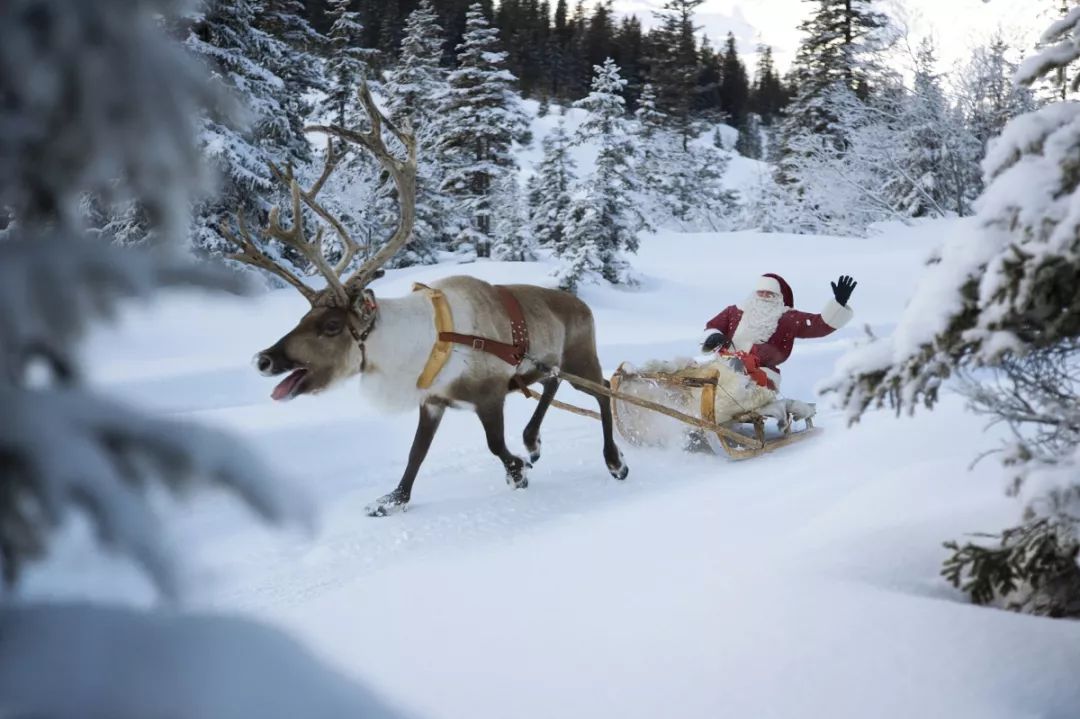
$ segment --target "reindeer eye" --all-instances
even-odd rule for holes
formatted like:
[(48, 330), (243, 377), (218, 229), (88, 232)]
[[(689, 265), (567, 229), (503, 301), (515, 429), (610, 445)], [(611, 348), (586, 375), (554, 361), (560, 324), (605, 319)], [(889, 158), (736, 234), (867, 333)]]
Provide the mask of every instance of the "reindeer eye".
[(331, 318), (323, 323), (322, 328), (322, 334), (327, 335), (336, 335), (340, 333), (344, 326), (343, 321), (339, 318)]

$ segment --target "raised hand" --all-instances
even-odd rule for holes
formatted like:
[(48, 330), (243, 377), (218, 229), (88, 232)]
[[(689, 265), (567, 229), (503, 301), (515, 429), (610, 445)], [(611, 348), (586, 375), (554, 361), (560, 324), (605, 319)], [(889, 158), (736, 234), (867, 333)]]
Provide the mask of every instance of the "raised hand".
[(857, 284), (857, 283), (851, 276), (842, 275), (837, 282), (832, 282), (831, 285), (834, 296), (837, 302), (842, 306), (846, 306), (851, 295)]

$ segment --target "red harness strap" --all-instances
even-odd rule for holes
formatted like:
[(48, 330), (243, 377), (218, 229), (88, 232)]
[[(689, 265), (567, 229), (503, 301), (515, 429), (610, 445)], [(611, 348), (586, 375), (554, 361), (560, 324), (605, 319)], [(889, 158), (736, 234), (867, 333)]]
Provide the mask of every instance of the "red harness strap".
[(454, 332), (439, 332), (438, 340), (471, 346), (474, 349), (494, 355), (511, 365), (516, 366), (523, 361), (529, 348), (529, 334), (521, 304), (507, 287), (500, 285), (494, 285), (497, 292), (510, 320), (512, 344), (502, 342), (473, 335), (467, 335)]

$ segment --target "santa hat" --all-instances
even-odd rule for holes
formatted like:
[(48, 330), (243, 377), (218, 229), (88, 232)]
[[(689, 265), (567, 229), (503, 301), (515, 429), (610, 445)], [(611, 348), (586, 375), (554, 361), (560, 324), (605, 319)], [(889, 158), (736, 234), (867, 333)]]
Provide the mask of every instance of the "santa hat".
[(768, 291), (782, 296), (784, 306), (789, 307), (794, 307), (793, 297), (793, 293), (789, 285), (781, 276), (772, 273), (768, 273), (761, 276), (755, 289), (758, 291)]

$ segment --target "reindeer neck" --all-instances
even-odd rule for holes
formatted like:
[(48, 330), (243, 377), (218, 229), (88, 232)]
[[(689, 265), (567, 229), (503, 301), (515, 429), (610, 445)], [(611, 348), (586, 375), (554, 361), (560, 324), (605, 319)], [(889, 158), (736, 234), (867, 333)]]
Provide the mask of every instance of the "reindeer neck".
[(375, 325), (365, 343), (367, 365), (364, 375), (393, 377), (414, 384), (426, 362), (436, 338), (430, 299), (418, 292), (402, 297), (377, 299), (378, 311)]

